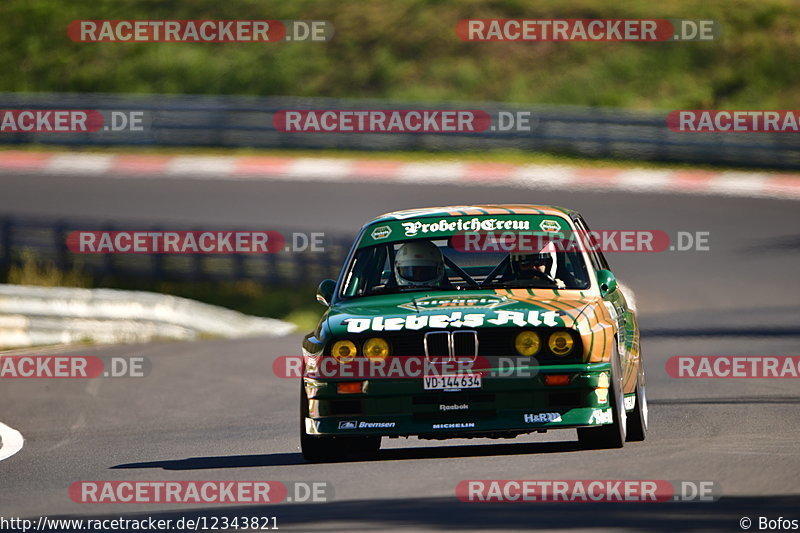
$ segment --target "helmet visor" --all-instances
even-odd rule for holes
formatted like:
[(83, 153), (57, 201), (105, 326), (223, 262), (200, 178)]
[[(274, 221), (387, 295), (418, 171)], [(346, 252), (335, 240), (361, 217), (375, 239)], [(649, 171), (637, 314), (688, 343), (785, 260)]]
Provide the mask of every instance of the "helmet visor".
[(409, 266), (397, 266), (397, 274), (405, 280), (416, 282), (421, 282), (435, 280), (438, 276), (438, 267), (433, 265), (413, 265)]

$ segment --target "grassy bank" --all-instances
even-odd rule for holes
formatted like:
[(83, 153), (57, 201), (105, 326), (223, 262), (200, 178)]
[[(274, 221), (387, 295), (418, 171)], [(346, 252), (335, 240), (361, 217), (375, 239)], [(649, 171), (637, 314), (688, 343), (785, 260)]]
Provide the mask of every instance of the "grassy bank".
[[(791, 0), (715, 0), (701, 3), (687, 0), (666, 0), (656, 4), (643, 0), (599, 6), (591, 0), (566, 0), (559, 2), (423, 0), (320, 1), (234, 0), (220, 4), (215, 0), (178, 0), (169, 3), (139, 0), (88, 3), (84, 0), (13, 0), (0, 3), (0, 17), (6, 22), (0, 36), (0, 91), (55, 91), (278, 95), (382, 98), (433, 101), (481, 100), (528, 103), (615, 106), (642, 109), (707, 108), (793, 108), (800, 99), (800, 70), (796, 65), (796, 51), (800, 45), (800, 6)], [(455, 35), (455, 24), (462, 18), (671, 18), (714, 19), (721, 23), (723, 35), (716, 42), (664, 43), (589, 42), (489, 43), (463, 42)], [(207, 44), (193, 43), (78, 43), (68, 40), (66, 26), (75, 19), (322, 19), (332, 21), (336, 34), (330, 43)]]

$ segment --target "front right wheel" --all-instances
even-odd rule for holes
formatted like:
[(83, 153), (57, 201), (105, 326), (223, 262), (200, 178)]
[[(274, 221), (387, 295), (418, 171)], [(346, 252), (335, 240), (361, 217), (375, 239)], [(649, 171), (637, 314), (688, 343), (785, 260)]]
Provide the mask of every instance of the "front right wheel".
[(309, 435), (306, 430), (305, 422), (309, 412), (308, 407), (308, 399), (303, 385), (301, 382), (300, 427), (300, 438), (301, 450), (304, 460), (315, 463), (343, 461), (350, 456), (355, 456), (359, 458), (373, 458), (379, 450), (381, 443), (381, 436), (321, 436)]

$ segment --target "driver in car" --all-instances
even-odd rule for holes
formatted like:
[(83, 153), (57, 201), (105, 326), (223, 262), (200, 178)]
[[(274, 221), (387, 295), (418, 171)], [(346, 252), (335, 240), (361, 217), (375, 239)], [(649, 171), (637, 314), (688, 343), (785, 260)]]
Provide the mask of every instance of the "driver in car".
[(555, 277), (556, 273), (556, 265), (554, 257), (554, 253), (541, 252), (531, 254), (511, 253), (509, 256), (510, 262), (509, 262), (511, 273), (517, 280), (538, 279), (544, 279), (554, 283), (557, 289), (562, 289), (566, 288), (566, 284), (561, 280)]
[(404, 243), (398, 250), (395, 257), (395, 273), (399, 287), (421, 287), (452, 288), (451, 284), (445, 277), (444, 259), (439, 248), (430, 241), (422, 240)]

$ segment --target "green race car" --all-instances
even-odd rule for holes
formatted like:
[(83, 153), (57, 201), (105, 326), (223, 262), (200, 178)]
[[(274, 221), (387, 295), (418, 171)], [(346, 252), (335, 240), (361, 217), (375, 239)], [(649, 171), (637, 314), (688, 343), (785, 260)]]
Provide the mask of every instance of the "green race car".
[(592, 243), (588, 228), (579, 213), (558, 207), (522, 205), (479, 205), (421, 209), (386, 214), (364, 225), (355, 242), (338, 280), (322, 281), (316, 298), (328, 308), (315, 330), (304, 338), (300, 411), (301, 449), (307, 461), (338, 461), (352, 454), (367, 456), (377, 453), (382, 437), (416, 436), (423, 439), (486, 437), (503, 438), (561, 428), (577, 428), (580, 443), (587, 448), (622, 447), (625, 441), (644, 441), (649, 422), (636, 315), (600, 251)]

